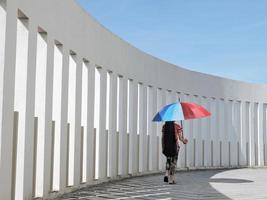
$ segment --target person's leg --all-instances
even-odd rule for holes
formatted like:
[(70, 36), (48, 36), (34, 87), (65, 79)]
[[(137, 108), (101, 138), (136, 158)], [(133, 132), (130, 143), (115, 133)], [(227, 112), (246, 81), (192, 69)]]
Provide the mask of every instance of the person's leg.
[(166, 162), (166, 170), (164, 180), (164, 182), (168, 182), (169, 177), (170, 173), (171, 158), (169, 157), (165, 158), (167, 159)]
[(171, 158), (170, 173), (170, 178), (169, 183), (176, 183), (175, 177), (176, 167), (178, 156), (175, 156)]
[(176, 183), (175, 176), (177, 162), (179, 153), (180, 146), (179, 148), (178, 146), (177, 151), (177, 155), (171, 158), (170, 167), (170, 178), (169, 183), (174, 184), (172, 183)]

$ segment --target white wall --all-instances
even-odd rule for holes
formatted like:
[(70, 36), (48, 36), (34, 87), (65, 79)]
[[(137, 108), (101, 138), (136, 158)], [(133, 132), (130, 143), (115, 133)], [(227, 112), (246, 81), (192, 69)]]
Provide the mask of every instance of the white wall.
[[(164, 170), (165, 160), (161, 153), (161, 123), (155, 123), (151, 121), (155, 113), (164, 105), (178, 100), (195, 102), (204, 106), (213, 114), (210, 118), (182, 122), (185, 136), (189, 139), (189, 143), (181, 147), (178, 168), (190, 167), (199, 168), (205, 167), (260, 166), (266, 164), (267, 152), (266, 117), (267, 85), (253, 84), (231, 80), (186, 70), (165, 62), (136, 49), (108, 31), (78, 6), (74, 0), (56, 1), (26, 0), (0, 1), (0, 122), (0, 199), (9, 199), (16, 193), (18, 199), (26, 199), (32, 195), (47, 197), (51, 191), (65, 191), (67, 186), (77, 186), (83, 182), (90, 183), (99, 180), (132, 174)], [(19, 121), (14, 121), (14, 110), (19, 112)], [(38, 124), (33, 125), (34, 117), (38, 117)], [(54, 126), (52, 130), (52, 119)]]

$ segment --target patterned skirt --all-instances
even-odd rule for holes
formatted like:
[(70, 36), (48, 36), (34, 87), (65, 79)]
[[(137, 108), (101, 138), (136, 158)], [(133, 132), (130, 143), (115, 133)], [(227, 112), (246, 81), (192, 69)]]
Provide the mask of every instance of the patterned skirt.
[(175, 173), (177, 163), (179, 151), (179, 147), (178, 149), (178, 154), (174, 156), (170, 157), (167, 157), (166, 166), (166, 170), (169, 170), (170, 175), (174, 175)]

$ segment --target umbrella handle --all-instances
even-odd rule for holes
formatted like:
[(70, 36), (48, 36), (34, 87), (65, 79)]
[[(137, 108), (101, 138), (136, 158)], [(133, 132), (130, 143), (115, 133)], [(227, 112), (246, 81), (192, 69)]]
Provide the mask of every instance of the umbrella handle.
[[(182, 131), (182, 135), (183, 133), (183, 122), (184, 121), (180, 120)], [(179, 98), (179, 102), (181, 102), (181, 98)]]
[[(183, 128), (183, 124), (182, 120), (180, 120), (181, 126), (182, 130)], [(179, 98), (179, 102), (181, 102), (181, 98)]]

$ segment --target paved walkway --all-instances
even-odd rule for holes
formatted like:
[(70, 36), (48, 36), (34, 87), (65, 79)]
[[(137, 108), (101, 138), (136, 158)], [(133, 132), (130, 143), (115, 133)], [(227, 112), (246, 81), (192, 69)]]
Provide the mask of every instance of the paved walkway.
[(233, 170), (221, 170), (203, 171), (179, 172), (176, 174), (177, 180), (177, 185), (170, 185), (163, 182), (163, 176), (158, 175), (152, 176), (134, 178), (116, 182), (103, 184), (96, 186), (82, 189), (73, 193), (67, 194), (57, 199), (64, 200), (74, 200), (78, 199), (85, 200), (90, 200), (125, 199), (129, 200), (132, 199), (157, 200), (170, 200), (174, 199), (185, 200), (204, 200), (217, 199), (215, 200), (228, 199), (253, 200), (258, 199), (267, 200), (267, 169), (237, 169)]

